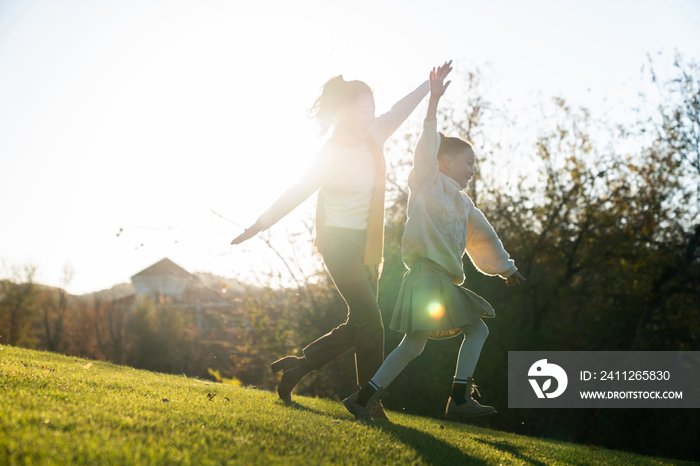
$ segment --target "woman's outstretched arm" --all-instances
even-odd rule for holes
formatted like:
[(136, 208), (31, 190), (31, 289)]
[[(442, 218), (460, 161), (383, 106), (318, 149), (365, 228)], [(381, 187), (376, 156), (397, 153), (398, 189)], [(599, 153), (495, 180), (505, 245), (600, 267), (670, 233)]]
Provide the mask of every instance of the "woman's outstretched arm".
[(252, 226), (248, 228), (240, 235), (231, 241), (231, 245), (239, 244), (251, 238), (260, 232), (269, 228), (292, 211), (300, 204), (321, 187), (321, 179), (318, 173), (318, 170), (312, 169), (296, 184), (283, 193), (258, 219)]
[[(428, 81), (424, 81), (419, 87), (392, 106), (391, 110), (376, 118), (372, 126), (372, 134), (382, 146), (386, 141), (400, 126), (408, 117), (428, 93), (430, 89)], [(449, 67), (451, 61), (444, 63), (441, 68)]]

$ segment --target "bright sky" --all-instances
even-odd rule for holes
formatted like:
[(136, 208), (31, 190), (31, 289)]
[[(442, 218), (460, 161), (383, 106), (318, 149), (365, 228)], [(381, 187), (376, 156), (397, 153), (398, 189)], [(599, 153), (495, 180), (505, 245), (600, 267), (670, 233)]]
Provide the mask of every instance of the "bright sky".
[[(490, 61), (496, 71), (499, 98), (512, 98), (515, 112), (536, 104), (539, 95), (559, 95), (602, 112), (635, 95), (628, 83), (637, 80), (648, 53), (681, 51), (689, 58), (700, 59), (700, 2), (689, 0), (597, 0), (584, 2), (540, 1), (306, 1), (284, 2), (113, 0), (0, 0), (0, 257), (7, 267), (32, 263), (39, 267), (38, 282), (58, 286), (64, 264), (76, 270), (68, 291), (82, 293), (111, 287), (166, 256), (189, 270), (244, 277), (252, 270), (280, 267), (259, 239), (237, 248), (228, 245), (242, 230), (212, 214), (211, 210), (247, 226), (305, 171), (322, 142), (305, 114), (326, 79), (341, 73), (348, 79), (362, 79), (374, 88), (379, 114), (427, 78), (429, 68), (453, 57), (457, 71)], [(410, 117), (416, 122), (423, 118), (423, 106)], [(300, 212), (309, 212), (313, 199)]]

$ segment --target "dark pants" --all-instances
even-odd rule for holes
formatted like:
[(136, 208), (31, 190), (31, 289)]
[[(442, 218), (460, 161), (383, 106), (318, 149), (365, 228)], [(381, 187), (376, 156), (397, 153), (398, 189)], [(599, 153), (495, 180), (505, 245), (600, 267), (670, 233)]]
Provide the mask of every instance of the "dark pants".
[(335, 227), (324, 227), (323, 242), (320, 249), (323, 259), (336, 287), (347, 304), (348, 314), (345, 322), (306, 347), (303, 352), (312, 369), (318, 369), (347, 351), (354, 348), (357, 380), (360, 386), (364, 386), (382, 365), (384, 358), (384, 331), (381, 314), (377, 301), (377, 279), (370, 279), (363, 263), (366, 230), (353, 230)]

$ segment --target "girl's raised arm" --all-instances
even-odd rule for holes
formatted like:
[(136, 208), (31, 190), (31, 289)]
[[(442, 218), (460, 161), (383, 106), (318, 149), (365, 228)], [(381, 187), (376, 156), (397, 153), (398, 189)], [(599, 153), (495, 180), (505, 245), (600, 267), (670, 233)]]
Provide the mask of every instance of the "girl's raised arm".
[(436, 120), (437, 116), (437, 108), (439, 100), (444, 94), (451, 81), (444, 82), (444, 80), (452, 70), (451, 64), (453, 60), (451, 60), (440, 67), (431, 69), (429, 81), (430, 91), (430, 96), (428, 109), (425, 121), (427, 122)]
[(439, 100), (451, 82), (444, 83), (444, 80), (451, 70), (451, 61), (445, 63), (442, 67), (434, 68), (430, 73), (429, 86), (430, 84), (430, 97), (427, 114), (424, 123), (422, 132), (414, 152), (414, 166), (413, 170), (417, 182), (422, 185), (431, 183), (437, 175), (439, 170), (439, 165), (437, 157), (438, 151), (440, 144), (440, 138), (437, 131), (437, 108)]

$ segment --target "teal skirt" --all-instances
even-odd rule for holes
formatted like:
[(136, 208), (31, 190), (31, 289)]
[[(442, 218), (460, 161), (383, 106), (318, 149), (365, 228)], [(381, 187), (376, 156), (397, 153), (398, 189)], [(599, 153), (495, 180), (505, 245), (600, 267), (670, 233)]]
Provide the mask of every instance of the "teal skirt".
[(470, 290), (453, 284), (453, 280), (445, 269), (436, 263), (427, 259), (421, 259), (404, 275), (392, 318), (390, 328), (405, 334), (410, 334), (416, 331), (431, 331), (430, 339), (444, 339), (459, 335), (461, 327), (479, 322), (482, 317), (495, 317), (495, 311), (487, 301)]

